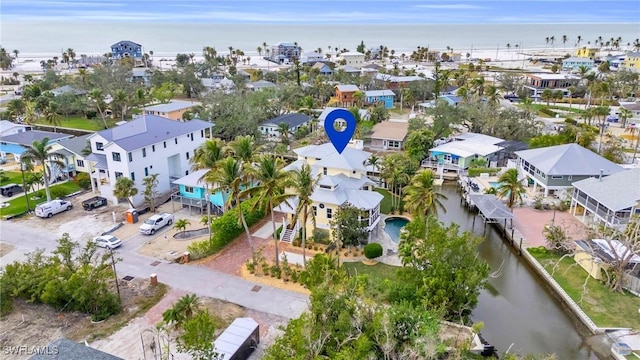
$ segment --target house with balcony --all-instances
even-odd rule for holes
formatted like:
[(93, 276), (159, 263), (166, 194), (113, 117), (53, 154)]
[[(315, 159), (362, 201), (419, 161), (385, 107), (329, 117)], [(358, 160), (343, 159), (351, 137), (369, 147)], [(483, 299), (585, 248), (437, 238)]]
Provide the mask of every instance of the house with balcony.
[(358, 52), (345, 52), (340, 54), (339, 53), (338, 61), (343, 63), (342, 64), (346, 66), (351, 66), (355, 68), (360, 68), (364, 65), (365, 59), (365, 54)]
[(516, 151), (518, 172), (527, 180), (527, 186), (533, 186), (533, 191), (537, 192), (540, 187), (545, 197), (551, 194), (560, 193), (572, 187), (575, 182), (593, 177), (603, 178), (621, 172), (624, 168), (577, 144), (572, 143), (548, 147)]
[[(136, 118), (122, 125), (95, 133), (88, 137), (92, 153), (84, 159), (90, 161), (92, 188), (113, 203), (118, 203), (120, 199), (114, 196), (113, 191), (117, 179), (124, 176), (133, 180), (137, 189), (143, 189), (142, 180), (152, 174), (158, 174), (158, 182), (157, 191), (161, 194), (166, 194), (170, 192), (172, 182), (190, 173), (190, 160), (193, 156), (195, 150), (206, 141), (205, 133), (211, 130), (212, 124), (201, 120), (194, 120), (181, 122), (153, 115), (148, 115)], [(141, 190), (139, 194), (133, 197), (133, 204), (138, 205), (145, 201)]]
[(220, 191), (211, 192), (211, 185), (207, 185), (203, 178), (209, 170), (207, 169), (200, 169), (173, 181), (172, 184), (179, 189), (177, 193), (172, 195), (172, 200), (179, 202), (183, 207), (187, 207), (190, 211), (197, 210), (201, 214), (207, 214), (207, 212), (213, 215), (220, 215), (224, 213), (225, 203), (228, 199), (228, 194), (224, 194)]
[(636, 72), (636, 73), (640, 72), (640, 52), (634, 52), (628, 51), (625, 55), (625, 59), (622, 68), (629, 71)]
[(275, 140), (279, 139), (281, 135), (280, 128), (281, 124), (287, 124), (289, 135), (293, 136), (299, 129), (305, 126), (309, 126), (312, 118), (309, 115), (301, 113), (290, 113), (288, 114), (284, 114), (272, 119), (266, 120), (259, 125), (259, 130), (268, 140)]
[(90, 173), (89, 162), (85, 158), (85, 150), (87, 150), (89, 145), (89, 141), (88, 139), (91, 134), (81, 136), (63, 139), (51, 145), (51, 152), (59, 155), (53, 157), (64, 164), (63, 169), (54, 164), (49, 163), (53, 179), (54, 178), (72, 178), (76, 176), (78, 172)]
[(568, 96), (568, 87), (577, 85), (580, 80), (579, 76), (568, 74), (540, 73), (533, 73), (531, 74), (526, 74), (524, 88), (528, 89), (530, 97), (535, 98), (539, 98), (544, 90), (548, 89), (553, 90), (561, 90), (565, 96)]
[(175, 120), (182, 120), (185, 113), (192, 108), (196, 106), (200, 105), (200, 103), (196, 102), (180, 100), (171, 100), (167, 103), (163, 103), (154, 105), (147, 106), (143, 109), (146, 115), (151, 115), (170, 119)]
[(27, 131), (23, 131), (0, 137), (0, 157), (6, 158), (8, 154), (13, 154), (15, 162), (20, 162), (21, 155), (32, 145), (34, 141), (41, 141), (48, 137), (47, 145), (51, 145), (61, 140), (73, 137), (73, 135), (36, 130), (29, 130)]
[(270, 55), (271, 59), (281, 64), (292, 64), (294, 59), (301, 59), (301, 47), (294, 43), (286, 42), (280, 42), (272, 46)]
[[(361, 220), (370, 234), (376, 227), (380, 220), (380, 206), (383, 196), (374, 190), (376, 183), (365, 175), (367, 171), (365, 164), (371, 153), (353, 148), (348, 146), (340, 155), (331, 143), (319, 145), (310, 145), (293, 150), (299, 158), (284, 169), (288, 171), (299, 169), (306, 163), (310, 166), (313, 174), (321, 177), (311, 197), (313, 202), (312, 209), (316, 222), (315, 227), (321, 231), (327, 231), (331, 237), (331, 221), (341, 206), (349, 204), (362, 210)], [(299, 212), (297, 197), (281, 204), (272, 210), (283, 214), (284, 225), (280, 241), (292, 241), (302, 226), (306, 226), (307, 234), (313, 234), (314, 227), (310, 219), (306, 224), (301, 224), (301, 219), (295, 215)]]
[(593, 59), (580, 57), (570, 57), (562, 60), (562, 68), (565, 70), (577, 70), (583, 66), (589, 69), (593, 68), (595, 63)]
[(429, 150), (429, 157), (422, 161), (422, 167), (435, 169), (438, 173), (452, 171), (458, 173), (470, 167), (473, 160), (478, 159), (485, 159), (489, 165), (497, 162), (503, 149), (499, 144), (505, 140), (498, 138), (482, 134), (466, 132), (455, 136), (450, 141), (440, 144)]
[(392, 109), (395, 97), (395, 93), (390, 90), (370, 90), (364, 92), (364, 104), (375, 105), (379, 103), (382, 103), (386, 109)]
[(346, 85), (335, 85), (335, 92), (338, 103), (344, 107), (348, 107), (354, 105), (354, 94), (361, 90), (355, 85), (350, 84)]
[(408, 133), (409, 122), (400, 120), (398, 121), (390, 120), (388, 121), (384, 121), (379, 123), (374, 126), (371, 133), (369, 146), (371, 149), (386, 150), (402, 150), (404, 143)]
[(143, 52), (142, 45), (136, 43), (132, 41), (127, 40), (123, 40), (116, 43), (111, 46), (111, 58), (118, 60), (129, 57), (134, 59), (137, 63), (142, 61)]
[(590, 222), (610, 228), (619, 229), (627, 224), (632, 216), (640, 214), (640, 169), (635, 168), (618, 172), (606, 177), (595, 177), (573, 182), (574, 192), (573, 190), (569, 211), (575, 216), (579, 216), (583, 222)]

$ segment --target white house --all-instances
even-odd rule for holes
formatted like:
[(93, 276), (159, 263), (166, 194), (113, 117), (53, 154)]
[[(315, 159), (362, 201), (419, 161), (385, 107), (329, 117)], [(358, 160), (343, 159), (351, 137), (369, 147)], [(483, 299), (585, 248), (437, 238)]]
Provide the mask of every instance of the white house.
[(189, 174), (190, 166), (190, 160), (193, 156), (195, 149), (206, 141), (205, 135), (206, 131), (210, 131), (212, 124), (199, 120), (180, 122), (157, 116), (149, 115), (137, 118), (119, 126), (92, 134), (89, 138), (92, 154), (84, 159), (91, 161), (92, 189), (96, 190), (113, 203), (118, 203), (118, 199), (112, 194), (117, 179), (123, 176), (133, 179), (140, 193), (133, 198), (133, 203), (137, 205), (143, 203), (143, 189), (142, 182), (143, 178), (152, 174), (159, 174), (157, 191), (164, 194), (170, 190), (172, 181)]
[(32, 126), (15, 123), (8, 120), (0, 120), (0, 137), (5, 136), (11, 135), (26, 131), (32, 130)]
[(280, 131), (280, 124), (286, 124), (289, 130), (288, 130), (291, 135), (295, 134), (301, 127), (310, 125), (311, 117), (308, 115), (300, 113), (288, 113), (290, 114), (285, 114), (272, 119), (267, 120), (261, 123), (259, 127), (260, 132), (268, 138), (275, 139), (279, 138), (281, 134)]
[(365, 55), (363, 53), (357, 52), (346, 52), (339, 54), (339, 56), (340, 60), (344, 60), (345, 61), (344, 65), (353, 67), (358, 68), (362, 67), (364, 64), (365, 59)]

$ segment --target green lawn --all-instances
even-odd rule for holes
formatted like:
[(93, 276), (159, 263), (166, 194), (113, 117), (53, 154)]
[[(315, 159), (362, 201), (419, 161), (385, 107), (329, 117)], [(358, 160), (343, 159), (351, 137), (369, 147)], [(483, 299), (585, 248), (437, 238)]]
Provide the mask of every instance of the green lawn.
[(388, 279), (392, 281), (396, 281), (396, 272), (399, 267), (388, 265), (382, 263), (378, 263), (375, 265), (366, 265), (361, 262), (344, 262), (343, 265), (349, 272), (351, 274), (369, 274), (375, 283), (381, 283), (384, 279)]
[(380, 188), (374, 189), (379, 193), (385, 197), (382, 200), (380, 205), (380, 209), (381, 213), (385, 214), (389, 214), (391, 210), (391, 193), (385, 189)]
[[(628, 293), (623, 294), (611, 292), (609, 288), (594, 279), (590, 278), (587, 284), (587, 292), (581, 303), (582, 290), (587, 274), (572, 258), (564, 258), (552, 275), (558, 283), (592, 320), (598, 327), (622, 327), (637, 328), (640, 323), (640, 314), (638, 310), (640, 306), (640, 298)], [(537, 251), (530, 251), (531, 255), (535, 257), (551, 275), (554, 266), (561, 257), (551, 253), (541, 253)]]
[[(77, 129), (95, 131), (99, 131), (104, 129), (104, 124), (102, 118), (88, 119), (84, 117), (80, 116), (61, 116), (60, 123), (59, 127), (63, 127)], [(37, 124), (52, 126), (44, 119), (38, 119)], [(113, 127), (116, 121), (113, 119), (107, 119), (108, 127)]]
[(0, 181), (0, 186), (3, 186), (7, 184), (16, 184), (21, 185), (23, 184), (21, 172), (4, 171), (4, 175), (8, 178), (6, 180)]
[[(0, 216), (6, 216), (19, 215), (25, 213), (27, 210), (27, 203), (24, 195), (7, 202), (10, 204), (8, 207), (0, 208)], [(53, 198), (54, 194), (60, 196), (60, 194), (67, 195), (81, 190), (81, 188), (73, 182), (67, 182), (55, 185), (51, 185), (50, 190)], [(44, 187), (43, 187), (35, 193), (29, 193), (29, 206), (32, 211), (36, 205), (46, 201), (46, 197)], [(33, 199), (39, 196), (39, 198)]]

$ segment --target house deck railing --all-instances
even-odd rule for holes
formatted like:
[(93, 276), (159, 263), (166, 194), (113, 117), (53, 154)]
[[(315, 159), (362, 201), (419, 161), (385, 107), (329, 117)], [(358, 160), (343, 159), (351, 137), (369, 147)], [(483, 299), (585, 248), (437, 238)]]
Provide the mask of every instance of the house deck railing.
[(449, 171), (452, 171), (459, 172), (465, 169), (463, 169), (457, 165), (453, 164), (442, 163), (440, 162), (428, 159), (426, 159), (421, 162), (421, 166), (425, 168), (441, 169)]
[(573, 197), (576, 202), (590, 212), (598, 216), (603, 219), (608, 223), (612, 225), (618, 225), (625, 224), (629, 221), (627, 217), (621, 217), (610, 211), (602, 205), (597, 203), (594, 199), (578, 195)]

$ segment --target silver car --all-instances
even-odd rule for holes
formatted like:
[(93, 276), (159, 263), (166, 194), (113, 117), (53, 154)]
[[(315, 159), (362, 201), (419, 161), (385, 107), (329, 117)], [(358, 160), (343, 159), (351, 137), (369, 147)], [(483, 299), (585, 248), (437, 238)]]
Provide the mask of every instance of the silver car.
[(113, 249), (117, 248), (122, 245), (122, 241), (114, 236), (110, 235), (103, 235), (101, 236), (95, 237), (93, 240), (95, 244), (99, 247), (105, 248), (110, 250)]

